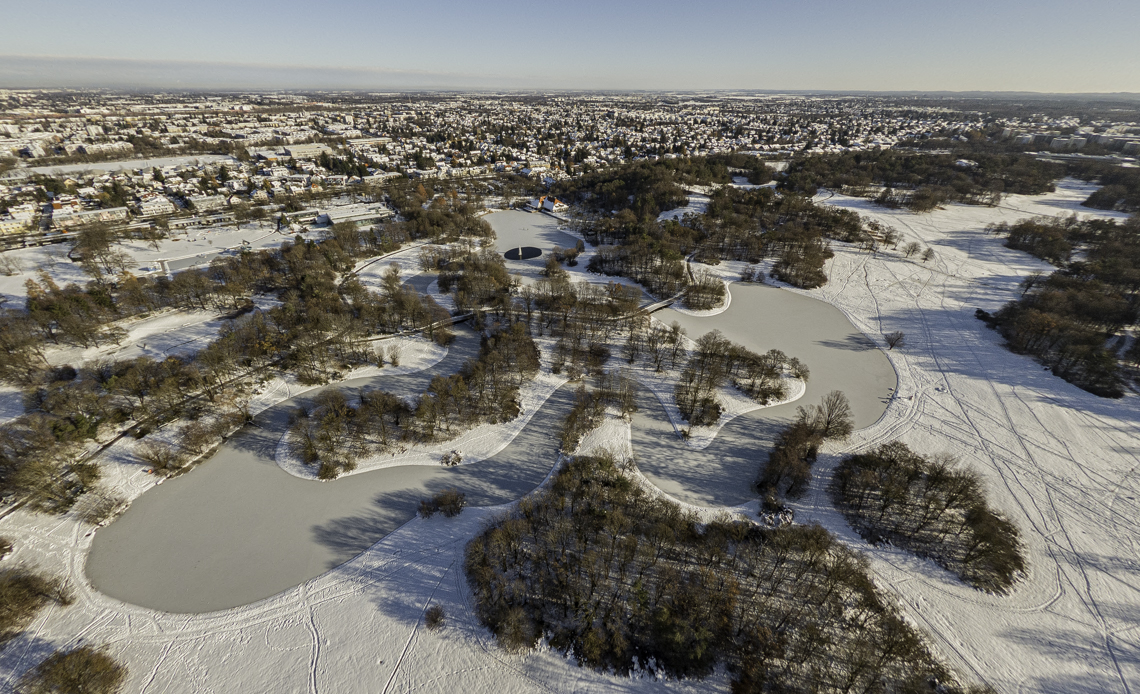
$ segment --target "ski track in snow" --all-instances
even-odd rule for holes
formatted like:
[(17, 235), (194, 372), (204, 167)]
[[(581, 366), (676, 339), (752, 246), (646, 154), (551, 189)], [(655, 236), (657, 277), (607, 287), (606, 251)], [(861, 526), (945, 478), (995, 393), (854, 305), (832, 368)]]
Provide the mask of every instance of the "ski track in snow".
[[(821, 453), (811, 493), (795, 505), (798, 522), (818, 522), (870, 557), (875, 580), (896, 598), (908, 618), (931, 636), (936, 651), (964, 675), (1005, 692), (1133, 692), (1140, 681), (1140, 584), (1136, 537), (1140, 529), (1140, 409), (1133, 394), (1115, 402), (1087, 394), (1044, 371), (1032, 359), (1010, 354), (972, 312), (977, 307), (993, 310), (1014, 296), (1019, 278), (1047, 266), (981, 232), (985, 222), (1067, 211), (1092, 189), (1065, 181), (1056, 194), (1039, 198), (1009, 197), (997, 210), (954, 205), (926, 216), (876, 208), (860, 200), (835, 196), (827, 201), (881, 220), (935, 249), (935, 260), (925, 264), (889, 251), (873, 255), (839, 243), (828, 267), (829, 285), (802, 293), (831, 303), (881, 346), (883, 332), (904, 330), (908, 344), (887, 353), (899, 376), (899, 386), (880, 421)], [(94, 530), (71, 519), (13, 513), (3, 521), (0, 534), (16, 541), (9, 560), (65, 575), (77, 598), (68, 608), (50, 607), (0, 654), (0, 692), (54, 648), (104, 643), (131, 668), (126, 691), (378, 691), (434, 691), (458, 686), (471, 692), (678, 691), (724, 690), (728, 678), (721, 672), (702, 682), (659, 682), (646, 675), (620, 677), (592, 672), (543, 647), (522, 656), (502, 652), (475, 615), (461, 568), (464, 544), (485, 522), (510, 506), (468, 509), (458, 519), (413, 519), (353, 560), (295, 588), (250, 605), (208, 614), (170, 614), (132, 606), (102, 595), (88, 584), (82, 569)], [(925, 453), (948, 451), (984, 475), (993, 505), (1019, 525), (1029, 558), (1028, 575), (1005, 597), (975, 591), (935, 564), (893, 548), (867, 546), (832, 506), (825, 488), (841, 455), (898, 439)], [(133, 498), (154, 483), (135, 466), (111, 464), (106, 481)], [(424, 611), (433, 602), (446, 608), (445, 627), (433, 633), (419, 628)]]

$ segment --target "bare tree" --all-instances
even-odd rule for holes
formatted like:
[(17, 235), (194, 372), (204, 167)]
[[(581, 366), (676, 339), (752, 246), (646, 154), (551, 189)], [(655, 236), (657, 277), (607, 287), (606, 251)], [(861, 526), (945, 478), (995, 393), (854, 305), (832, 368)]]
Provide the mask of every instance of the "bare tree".
[(442, 626), (445, 619), (445, 613), (444, 608), (440, 605), (436, 604), (428, 608), (425, 613), (425, 624), (429, 630), (434, 631), (438, 629)]
[(885, 334), (885, 338), (890, 350), (893, 350), (896, 346), (901, 347), (905, 345), (905, 334), (901, 331), (896, 331)]
[(1045, 277), (1044, 273), (1040, 271), (1036, 271), (1025, 277), (1019, 285), (1022, 291), (1022, 296), (1024, 296), (1041, 282)]
[(819, 406), (810, 406), (806, 409), (798, 408), (800, 418), (809, 424), (816, 433), (824, 439), (845, 439), (853, 432), (853, 420), (849, 401), (842, 391), (835, 390), (830, 392), (823, 397)]
[(903, 248), (904, 255), (908, 258), (919, 251), (921, 248), (920, 244), (912, 241), (906, 244)]

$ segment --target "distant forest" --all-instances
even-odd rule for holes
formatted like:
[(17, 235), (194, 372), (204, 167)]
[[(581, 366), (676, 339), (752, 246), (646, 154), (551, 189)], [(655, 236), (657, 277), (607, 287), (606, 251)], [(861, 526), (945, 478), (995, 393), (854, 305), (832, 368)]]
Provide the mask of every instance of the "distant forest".
[(1053, 190), (1055, 181), (1065, 174), (1066, 166), (1019, 154), (999, 154), (971, 152), (967, 161), (959, 154), (936, 154), (894, 149), (806, 157), (794, 160), (778, 183), (781, 190), (814, 196), (821, 188), (862, 196), (872, 196), (881, 204), (893, 207), (906, 207), (917, 212), (929, 211), (946, 202), (993, 205), (998, 203), (1004, 194), (1042, 194)]
[(779, 181), (779, 190), (813, 195), (824, 189), (875, 199), (877, 203), (889, 207), (904, 207), (916, 212), (928, 212), (947, 202), (996, 206), (1006, 194), (1038, 195), (1052, 191), (1057, 180), (1068, 175), (1101, 185), (1083, 204), (1096, 209), (1131, 211), (1140, 211), (1140, 169), (1123, 167), (1103, 161), (1056, 162), (1014, 151), (993, 142), (958, 143), (947, 140), (930, 140), (913, 143), (914, 148), (877, 150), (795, 158)]
[(825, 285), (824, 263), (832, 255), (827, 239), (861, 243), (870, 238), (857, 214), (814, 204), (809, 198), (795, 194), (777, 195), (771, 188), (745, 189), (723, 185), (710, 193), (711, 202), (705, 215), (687, 215), (681, 220), (657, 221), (659, 213), (684, 205), (688, 199), (684, 186), (726, 183), (731, 180), (729, 168), (750, 172), (750, 181), (767, 180), (770, 174), (759, 159), (742, 154), (730, 157), (665, 160), (632, 164), (601, 171), (563, 185), (560, 194), (597, 211), (596, 216), (582, 226), (585, 237), (599, 247), (590, 264), (590, 271), (632, 278), (663, 299), (684, 292), (695, 308), (710, 308), (706, 295), (714, 292), (701, 278), (687, 269), (686, 258), (713, 265), (723, 260), (744, 260), (753, 264), (773, 256), (776, 260), (772, 276), (795, 286), (809, 288)]

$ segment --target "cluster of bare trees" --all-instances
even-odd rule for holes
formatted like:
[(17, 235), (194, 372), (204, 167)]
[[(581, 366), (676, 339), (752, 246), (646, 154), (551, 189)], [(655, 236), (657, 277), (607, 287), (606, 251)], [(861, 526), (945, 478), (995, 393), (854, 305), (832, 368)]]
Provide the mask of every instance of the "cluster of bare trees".
[(696, 310), (705, 310), (720, 307), (724, 302), (727, 291), (724, 283), (719, 277), (702, 268), (694, 272), (692, 280), (684, 289), (683, 298), (685, 304), (688, 308)]
[(847, 438), (853, 430), (853, 421), (848, 400), (841, 391), (832, 391), (823, 397), (819, 406), (797, 407), (798, 417), (778, 434), (775, 444), (759, 474), (756, 484), (764, 499), (765, 506), (771, 511), (780, 507), (778, 500), (781, 491), (792, 497), (797, 497), (805, 492), (811, 480), (811, 467), (818, 455), (819, 446), (826, 440), (841, 440)]
[(522, 307), (530, 320), (536, 310), (540, 314), (538, 327), (547, 332), (574, 341), (581, 339), (607, 341), (613, 334), (629, 326), (629, 321), (635, 319), (641, 293), (635, 288), (615, 283), (600, 285), (589, 283), (572, 283), (564, 271), (560, 270), (530, 286), (523, 287), (520, 293)]
[(137, 454), (139, 458), (151, 465), (153, 471), (172, 475), (182, 470), (190, 459), (204, 456), (227, 436), (247, 422), (248, 415), (243, 410), (233, 410), (223, 410), (187, 423), (180, 428), (173, 442), (146, 441), (138, 447)]
[(85, 418), (73, 421), (68, 418), (42, 412), (32, 412), (21, 416), (0, 427), (0, 489), (6, 495), (21, 497), (34, 509), (50, 512), (63, 512), (72, 506), (79, 496), (93, 488), (99, 478), (98, 466), (78, 459), (85, 441), (94, 436), (98, 423)]
[(575, 450), (583, 437), (599, 425), (607, 407), (613, 407), (624, 417), (637, 411), (636, 398), (636, 382), (623, 373), (606, 373), (598, 376), (598, 387), (591, 391), (583, 385), (578, 387), (575, 393), (575, 403), (564, 420), (560, 435), (561, 449), (565, 454), (572, 454)]
[(727, 519), (702, 524), (675, 504), (647, 492), (608, 457), (576, 457), (559, 472), (548, 489), (522, 500), (516, 510), (499, 517), (466, 547), (465, 568), (479, 618), (493, 630), (504, 649), (517, 650), (531, 648), (542, 638), (587, 666), (624, 673), (648, 667), (669, 677), (703, 677), (724, 664), (732, 675), (734, 692), (964, 691), (930, 653), (922, 638), (874, 588), (864, 561), (817, 525), (765, 530), (750, 522)]
[(318, 465), (318, 477), (327, 481), (355, 468), (357, 460), (370, 452), (386, 450), (402, 440), (404, 430), (402, 426), (411, 413), (411, 408), (401, 399), (383, 391), (360, 391), (355, 406), (341, 390), (331, 388), (321, 392), (313, 401), (311, 407), (301, 406), (294, 414), (290, 432), (293, 450), (304, 463)]
[(38, 612), (49, 604), (69, 605), (72, 601), (72, 597), (60, 580), (46, 577), (23, 568), (16, 567), (0, 570), (0, 647), (16, 636), (32, 622)]
[(509, 275), (502, 256), (490, 246), (480, 248), (466, 240), (460, 243), (442, 247), (428, 247), (421, 251), (420, 258), (421, 267), (426, 270), (435, 270), (439, 272), (438, 284), (440, 291), (446, 293), (455, 290), (456, 305), (461, 310), (488, 307), (500, 310), (511, 301), (511, 293), (517, 286), (517, 281)]
[(21, 677), (16, 689), (21, 694), (55, 694), (63, 692), (73, 692), (85, 694), (115, 694), (121, 691), (127, 675), (127, 667), (117, 662), (104, 648), (81, 646), (68, 651), (60, 650), (53, 653), (38, 665)]
[(553, 259), (557, 263), (563, 263), (572, 267), (576, 266), (578, 262), (577, 258), (585, 249), (584, 241), (579, 240), (574, 248), (562, 248), (558, 246), (554, 246), (549, 252), (548, 257)]
[(762, 404), (786, 397), (787, 389), (784, 374), (806, 380), (810, 374), (808, 368), (796, 358), (787, 356), (779, 350), (771, 350), (765, 354), (760, 355), (730, 341), (715, 329), (696, 340), (696, 348), (683, 370), (675, 389), (675, 399), (681, 414), (693, 425), (714, 424), (720, 417), (722, 406), (716, 397), (716, 391), (730, 381), (738, 388)]
[(897, 440), (864, 453), (846, 457), (837, 468), (832, 487), (834, 500), (856, 530), (871, 543), (887, 542), (933, 559), (978, 589), (994, 592), (1005, 592), (1024, 571), (1025, 563), (1017, 527), (989, 508), (982, 481), (977, 472), (959, 467), (956, 460), (945, 455), (921, 456)]
[(321, 392), (314, 400), (311, 408), (301, 408), (295, 413), (290, 433), (294, 453), (306, 464), (316, 465), (320, 479), (332, 479), (355, 468), (358, 459), (410, 443), (445, 440), (466, 429), (482, 423), (509, 421), (519, 414), (518, 388), (538, 371), (539, 352), (526, 323), (518, 322), (484, 338), (479, 356), (467, 362), (459, 374), (436, 376), (413, 406), (389, 393), (377, 390), (360, 392), (353, 403), (342, 391), (331, 388)]
[[(591, 272), (614, 276), (623, 276), (632, 279), (642, 285), (652, 294), (659, 297), (670, 297), (682, 291), (688, 283), (688, 279), (683, 255), (678, 251), (665, 251), (660, 244), (640, 236), (633, 237), (631, 231), (629, 241), (615, 245), (602, 245), (597, 248), (588, 265)], [(591, 229), (586, 235), (597, 245), (602, 239), (619, 235)], [(636, 219), (630, 219), (627, 224), (636, 227), (642, 226)], [(624, 240), (626, 233), (618, 236)]]
[(424, 518), (429, 518), (438, 513), (449, 519), (460, 514), (466, 505), (466, 494), (455, 489), (446, 489), (434, 495), (429, 499), (421, 500), (418, 510), (419, 515)]
[(668, 368), (676, 368), (679, 359), (688, 353), (683, 340), (688, 332), (675, 320), (668, 326), (652, 321), (645, 315), (635, 317), (630, 323), (630, 328), (623, 354), (627, 361), (631, 364), (643, 358), (654, 367), (655, 371), (660, 372)]

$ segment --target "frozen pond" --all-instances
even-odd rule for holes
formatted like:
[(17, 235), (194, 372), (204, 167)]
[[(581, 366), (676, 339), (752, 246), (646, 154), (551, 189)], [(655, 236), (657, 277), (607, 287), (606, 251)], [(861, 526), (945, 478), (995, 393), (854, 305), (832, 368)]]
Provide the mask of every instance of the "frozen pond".
[[(565, 248), (577, 245), (577, 238), (558, 229), (558, 221), (546, 215), (518, 210), (510, 210), (490, 214), (483, 218), (494, 228), (496, 235), (496, 249), (501, 253), (523, 246), (537, 247), (545, 253), (555, 246)], [(545, 263), (544, 259), (540, 258), (529, 262)]]
[(717, 328), (729, 339), (759, 353), (776, 348), (803, 361), (811, 371), (805, 395), (796, 402), (751, 412), (729, 422), (706, 450), (695, 451), (677, 439), (657, 400), (651, 396), (642, 398), (633, 426), (633, 442), (639, 466), (650, 482), (683, 502), (704, 505), (734, 505), (756, 497), (750, 487), (778, 429), (796, 416), (796, 407), (818, 404), (824, 393), (841, 389), (850, 401), (857, 430), (878, 421), (897, 386), (897, 376), (885, 354), (830, 304), (771, 286), (732, 284), (732, 301), (726, 312), (710, 317), (692, 317), (666, 308), (653, 316), (667, 324), (677, 320), (693, 339)]
[(544, 214), (513, 210), (491, 213), (484, 218), (496, 232), (495, 249), (500, 253), (526, 246), (539, 248), (543, 255), (525, 260), (505, 260), (508, 271), (529, 281), (536, 280), (545, 265), (547, 253), (554, 247), (573, 248), (579, 242), (577, 238), (560, 230), (558, 221)]
[[(491, 459), (458, 468), (411, 466), (382, 469), (323, 483), (296, 478), (279, 468), (274, 459), (275, 448), (288, 425), (289, 410), (318, 394), (318, 390), (268, 409), (203, 465), (141, 495), (119, 519), (97, 533), (86, 565), (87, 575), (98, 589), (114, 598), (170, 612), (206, 612), (245, 604), (276, 594), (351, 559), (413, 516), (419, 500), (450, 486), (466, 491), (469, 504), (490, 505), (513, 501), (532, 489), (545, 477), (557, 455), (555, 437), (551, 436), (571, 404), (572, 388), (562, 388), (508, 447)], [(423, 392), (433, 374), (453, 372), (478, 351), (479, 339), (471, 330), (460, 330), (444, 361), (428, 372), (351, 381), (332, 386), (350, 391), (373, 385), (399, 394)]]
[[(98, 590), (127, 602), (171, 612), (208, 612), (257, 601), (306, 581), (355, 556), (412, 517), (420, 499), (452, 485), (466, 493), (472, 506), (512, 502), (538, 485), (557, 459), (556, 431), (572, 403), (573, 385), (558, 390), (508, 447), (488, 460), (451, 469), (429, 466), (386, 468), (323, 483), (293, 477), (278, 467), (273, 456), (295, 400), (268, 409), (209, 460), (187, 474), (168, 481), (137, 499), (123, 516), (97, 533), (88, 559), (87, 575)], [(842, 389), (851, 400), (858, 428), (878, 420), (897, 383), (886, 356), (830, 305), (790, 292), (769, 287), (732, 285), (732, 306), (719, 316), (696, 318), (668, 310), (654, 314), (666, 323), (678, 320), (694, 338), (714, 328), (757, 352), (777, 348), (803, 360), (811, 370), (807, 393), (798, 403), (753, 412), (731, 421), (707, 449), (696, 452), (677, 439), (658, 401), (643, 393), (633, 424), (634, 449), (643, 472), (657, 486), (681, 500), (704, 505), (731, 505), (754, 498), (750, 488), (774, 430), (794, 415), (796, 404), (815, 404), (829, 390)], [(376, 386), (399, 394), (419, 394), (435, 374), (455, 372), (478, 348), (478, 336), (462, 329), (445, 359), (427, 372), (362, 379), (331, 386), (348, 390)], [(503, 246), (532, 245), (545, 249), (574, 243), (547, 217), (521, 212), (493, 214), (496, 231), (505, 226)]]

